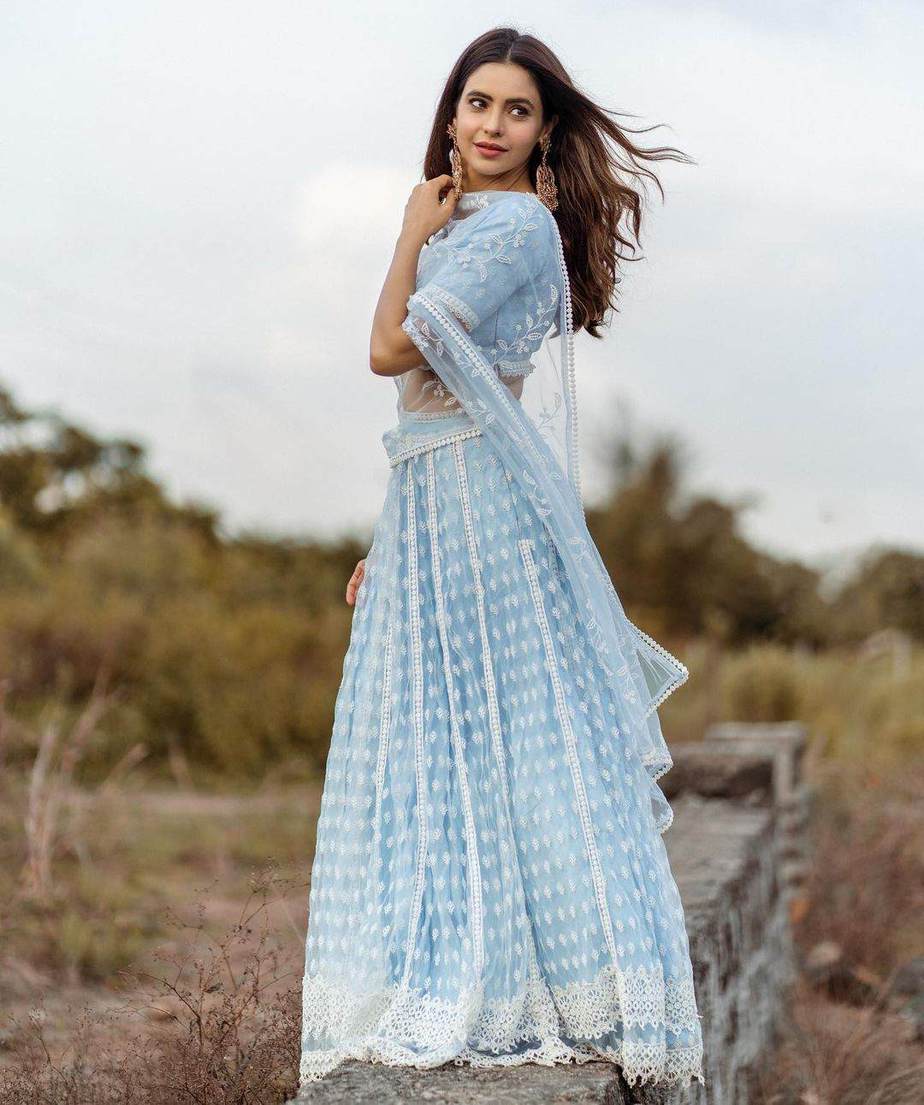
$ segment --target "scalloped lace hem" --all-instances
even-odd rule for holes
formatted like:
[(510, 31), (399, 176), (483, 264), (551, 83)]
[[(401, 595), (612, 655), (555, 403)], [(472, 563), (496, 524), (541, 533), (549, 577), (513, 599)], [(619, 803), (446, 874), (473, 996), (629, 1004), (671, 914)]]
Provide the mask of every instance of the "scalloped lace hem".
[[(503, 1067), (532, 1063), (555, 1065), (603, 1059), (618, 1064), (628, 1085), (647, 1083), (668, 1086), (698, 1081), (705, 1086), (700, 1025), (691, 978), (664, 981), (658, 969), (625, 971), (609, 966), (590, 981), (557, 988), (536, 977), (515, 999), (484, 1001), (482, 986), (461, 993), (457, 1001), (430, 997), (398, 984), (381, 991), (358, 994), (317, 976), (305, 977), (300, 1087), (318, 1081), (348, 1059), (428, 1070), (449, 1063), (479, 1067)], [(652, 1027), (659, 1039), (623, 1039), (608, 1047), (603, 1040), (614, 1031)], [(667, 1032), (694, 1042), (670, 1047), (666, 1041)], [(319, 1042), (341, 1041), (337, 1047), (322, 1047)]]

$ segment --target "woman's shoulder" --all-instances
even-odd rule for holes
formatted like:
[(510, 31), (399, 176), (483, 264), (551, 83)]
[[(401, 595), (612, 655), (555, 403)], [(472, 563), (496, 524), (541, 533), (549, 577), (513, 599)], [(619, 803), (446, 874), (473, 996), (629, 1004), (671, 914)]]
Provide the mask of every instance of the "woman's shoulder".
[(479, 281), (507, 276), (521, 282), (525, 278), (542, 279), (558, 268), (557, 230), (552, 214), (534, 193), (506, 192), (490, 197), (469, 195), (480, 202), (478, 207), (459, 218), (453, 218), (431, 238), (418, 263), (418, 282), (426, 280), (447, 264), (477, 273)]
[(487, 202), (485, 206), (475, 211), (457, 223), (459, 240), (499, 240), (519, 247), (527, 243), (535, 250), (555, 248), (556, 226), (553, 215), (534, 193), (520, 192), (505, 192)]

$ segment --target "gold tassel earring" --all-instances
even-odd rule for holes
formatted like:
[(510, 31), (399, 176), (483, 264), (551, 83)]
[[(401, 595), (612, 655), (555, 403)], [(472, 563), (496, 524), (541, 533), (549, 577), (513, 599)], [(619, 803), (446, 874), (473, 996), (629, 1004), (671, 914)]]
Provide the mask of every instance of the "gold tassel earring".
[(457, 200), (462, 196), (462, 180), (463, 170), (461, 154), (456, 141), (456, 131), (454, 123), (450, 122), (447, 127), (447, 131), (452, 140), (452, 145), (449, 153), (452, 179), (452, 186)]
[(547, 162), (547, 156), (550, 144), (550, 137), (546, 135), (539, 141), (542, 149), (542, 159), (536, 170), (536, 188), (538, 197), (549, 210), (554, 212), (558, 206), (557, 189), (554, 175)]

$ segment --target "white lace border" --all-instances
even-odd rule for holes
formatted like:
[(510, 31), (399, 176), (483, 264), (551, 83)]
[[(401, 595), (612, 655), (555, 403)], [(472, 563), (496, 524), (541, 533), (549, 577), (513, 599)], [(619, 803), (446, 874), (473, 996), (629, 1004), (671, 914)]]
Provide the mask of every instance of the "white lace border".
[[(300, 1085), (316, 1081), (348, 1059), (428, 1069), (450, 1062), (481, 1067), (580, 1062), (601, 1058), (618, 1063), (629, 1085), (647, 1082), (664, 1086), (699, 1081), (704, 1087), (702, 1038), (691, 975), (665, 981), (659, 969), (621, 969), (608, 965), (592, 980), (557, 987), (536, 976), (513, 998), (484, 1001), (483, 985), (462, 991), (456, 1000), (428, 996), (401, 983), (382, 989), (359, 993), (317, 975), (304, 976)], [(622, 1027), (623, 1039), (611, 1047), (592, 1042)], [(654, 1039), (631, 1035), (632, 1030), (654, 1029)], [(669, 1031), (683, 1042), (671, 1047), (665, 1034)], [(528, 1041), (537, 1045), (512, 1054), (510, 1050)]]
[(465, 440), (482, 434), (482, 430), (475, 426), (428, 440), (389, 455), (389, 463), (391, 467), (395, 467), (403, 461), (457, 441)]

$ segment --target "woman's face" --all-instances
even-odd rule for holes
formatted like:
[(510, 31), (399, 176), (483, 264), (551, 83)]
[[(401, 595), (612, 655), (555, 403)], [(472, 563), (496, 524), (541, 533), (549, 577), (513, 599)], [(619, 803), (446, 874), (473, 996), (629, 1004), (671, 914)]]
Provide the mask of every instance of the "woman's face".
[[(463, 164), (463, 191), (471, 191), (510, 186), (521, 178), (529, 185), (527, 162), (541, 134), (551, 130), (551, 126), (544, 127), (538, 87), (529, 72), (515, 63), (491, 62), (479, 66), (468, 78), (456, 109), (456, 138)], [(492, 154), (478, 147), (481, 142), (501, 147), (501, 152)]]

